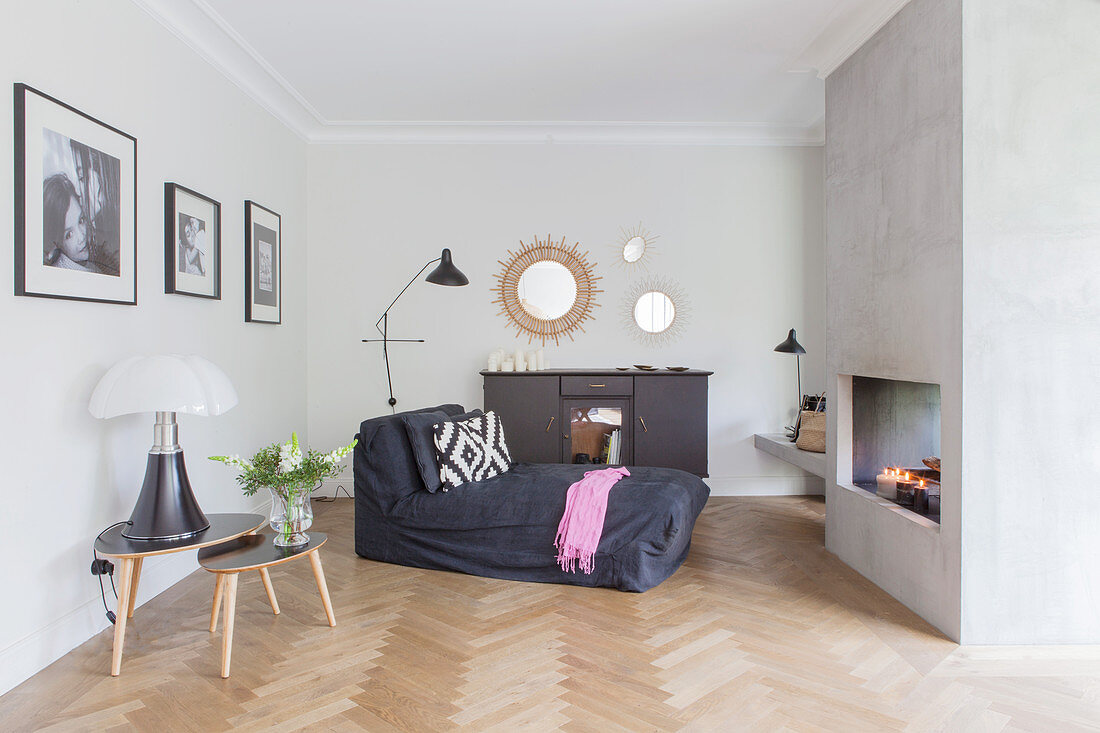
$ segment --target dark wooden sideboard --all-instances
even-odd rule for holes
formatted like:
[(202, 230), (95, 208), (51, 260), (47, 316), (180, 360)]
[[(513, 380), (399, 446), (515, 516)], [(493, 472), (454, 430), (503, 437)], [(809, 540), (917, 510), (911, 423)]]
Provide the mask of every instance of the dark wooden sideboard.
[(714, 372), (699, 370), (675, 372), (667, 370), (562, 369), (526, 372), (480, 372), (484, 379), (484, 409), (496, 411), (502, 421), (512, 458), (517, 462), (572, 463), (580, 453), (598, 462), (610, 443), (608, 436), (617, 431), (618, 464), (678, 468), (703, 477), (708, 476), (708, 377)]

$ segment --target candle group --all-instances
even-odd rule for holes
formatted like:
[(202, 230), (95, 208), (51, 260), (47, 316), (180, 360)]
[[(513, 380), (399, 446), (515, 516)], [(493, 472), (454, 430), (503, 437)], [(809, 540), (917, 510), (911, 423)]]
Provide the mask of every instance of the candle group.
[(517, 348), (513, 354), (506, 354), (503, 347), (499, 347), (488, 355), (487, 364), (487, 371), (540, 371), (546, 369), (546, 360), (542, 349), (527, 351)]

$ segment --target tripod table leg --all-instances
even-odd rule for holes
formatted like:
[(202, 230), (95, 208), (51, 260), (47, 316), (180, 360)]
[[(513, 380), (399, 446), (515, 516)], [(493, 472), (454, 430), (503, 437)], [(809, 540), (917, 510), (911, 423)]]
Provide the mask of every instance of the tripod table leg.
[(120, 673), (127, 617), (129, 607), (133, 576), (134, 558), (120, 558), (120, 582), (117, 611), (115, 623), (111, 668), (111, 676), (118, 676)]
[(331, 627), (335, 626), (336, 622), (324, 574), (320, 558), (319, 549), (308, 553), (317, 585), (319, 590), (324, 608), (327, 616), (328, 622)]

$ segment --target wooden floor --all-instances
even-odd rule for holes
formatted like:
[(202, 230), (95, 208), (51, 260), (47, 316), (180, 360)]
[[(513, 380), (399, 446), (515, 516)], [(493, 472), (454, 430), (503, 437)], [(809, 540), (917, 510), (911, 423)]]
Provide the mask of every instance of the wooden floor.
[(77, 730), (212, 731), (226, 730), (441, 731), (459, 729), (606, 731), (697, 730), (858, 730), (1039, 731), (1100, 730), (1100, 672), (1095, 649), (960, 649), (824, 550), (822, 500), (791, 498), (713, 498), (701, 516), (687, 563), (669, 581), (644, 594), (492, 580), (374, 563), (353, 555), (351, 501), (318, 506), (315, 528), (331, 535), (322, 554), (339, 625), (328, 628), (308, 563), (291, 563), (271, 570), (283, 615), (274, 618), (257, 573), (241, 575), (231, 678), (219, 678), (220, 638), (207, 632), (213, 579), (201, 570), (138, 609), (129, 629), (121, 678), (107, 676), (112, 636), (106, 630), (0, 699), (0, 727), (4, 730)]

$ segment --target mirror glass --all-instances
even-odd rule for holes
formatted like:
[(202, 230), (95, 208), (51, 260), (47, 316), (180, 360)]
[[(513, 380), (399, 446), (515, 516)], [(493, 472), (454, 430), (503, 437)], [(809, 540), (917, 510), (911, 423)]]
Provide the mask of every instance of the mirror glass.
[(553, 320), (566, 314), (574, 305), (577, 295), (577, 285), (571, 270), (556, 261), (544, 260), (535, 263), (526, 268), (520, 276), (517, 287), (517, 292), (521, 307), (531, 316), (545, 320)]
[(664, 332), (671, 326), (675, 318), (675, 306), (670, 297), (664, 293), (657, 291), (649, 291), (639, 297), (634, 307), (633, 313), (635, 321), (640, 328), (648, 333), (655, 334)]
[(646, 247), (646, 240), (641, 236), (633, 236), (624, 244), (622, 256), (624, 260), (629, 263), (633, 263), (638, 261), (644, 255)]

